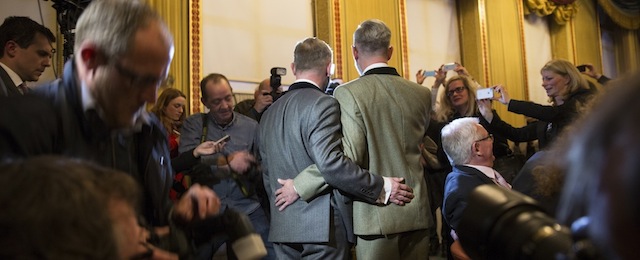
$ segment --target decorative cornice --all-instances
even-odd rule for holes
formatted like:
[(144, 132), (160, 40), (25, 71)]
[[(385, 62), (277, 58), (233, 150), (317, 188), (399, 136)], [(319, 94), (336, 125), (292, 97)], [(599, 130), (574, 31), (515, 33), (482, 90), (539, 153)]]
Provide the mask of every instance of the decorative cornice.
[(201, 63), (200, 61), (201, 57), (200, 48), (201, 44), (200, 3), (201, 0), (190, 0), (190, 30), (191, 34), (189, 43), (190, 47), (190, 56), (191, 60), (190, 65), (191, 107), (191, 114), (201, 112), (200, 91), (199, 85), (201, 76)]

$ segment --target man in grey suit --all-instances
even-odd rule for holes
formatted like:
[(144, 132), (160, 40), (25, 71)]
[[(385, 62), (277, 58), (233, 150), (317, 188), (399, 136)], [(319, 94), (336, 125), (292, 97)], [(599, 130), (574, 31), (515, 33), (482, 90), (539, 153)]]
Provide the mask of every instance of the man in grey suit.
[(26, 94), (27, 90), (26, 81), (37, 81), (46, 68), (51, 66), (51, 59), (53, 51), (51, 43), (56, 41), (53, 34), (50, 30), (27, 17), (12, 16), (7, 18), (0, 27), (0, 45), (2, 49), (0, 53), (0, 96), (13, 96)]
[[(403, 178), (384, 178), (362, 169), (345, 157), (342, 151), (339, 104), (330, 96), (323, 93), (331, 72), (332, 51), (326, 43), (316, 38), (307, 38), (296, 45), (292, 67), (296, 80), (290, 87), (288, 92), (276, 101), (262, 116), (258, 137), (263, 169), (263, 178), (270, 202), (281, 208), (271, 207), (271, 225), (269, 239), (273, 244), (278, 259), (299, 259), (303, 258), (322, 259), (350, 259), (351, 212), (350, 201), (344, 195), (356, 197), (366, 203), (383, 205), (387, 200), (400, 204), (409, 203), (413, 196), (411, 188), (401, 183)], [(310, 168), (319, 171), (329, 187), (323, 187), (322, 192), (306, 200), (297, 200), (297, 193), (293, 199), (283, 192), (282, 185), (291, 186), (295, 177), (301, 172)], [(302, 189), (309, 183), (293, 184)]]

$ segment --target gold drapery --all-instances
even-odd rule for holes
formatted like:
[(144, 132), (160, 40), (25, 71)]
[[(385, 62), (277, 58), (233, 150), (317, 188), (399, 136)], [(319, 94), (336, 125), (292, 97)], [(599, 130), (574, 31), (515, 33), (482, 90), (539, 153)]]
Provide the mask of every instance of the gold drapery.
[(558, 24), (562, 25), (573, 18), (576, 14), (578, 10), (577, 6), (577, 1), (570, 4), (562, 5), (557, 4), (550, 0), (524, 0), (526, 8), (525, 10), (525, 14), (534, 13), (541, 17), (552, 15), (554, 19)]
[(633, 13), (625, 12), (616, 7), (610, 0), (598, 0), (598, 3), (607, 14), (616, 24), (625, 29), (630, 30), (635, 30), (640, 29), (640, 12)]

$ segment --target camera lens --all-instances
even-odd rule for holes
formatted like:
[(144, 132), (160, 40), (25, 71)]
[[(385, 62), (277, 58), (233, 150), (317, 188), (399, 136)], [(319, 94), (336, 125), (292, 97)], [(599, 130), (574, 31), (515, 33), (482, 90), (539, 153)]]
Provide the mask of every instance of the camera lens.
[(571, 252), (572, 238), (569, 229), (556, 223), (554, 219), (546, 215), (541, 207), (532, 199), (516, 192), (493, 185), (482, 185), (473, 190), (468, 198), (468, 206), (464, 211), (457, 232), (465, 252), (473, 259), (557, 259), (567, 255)]

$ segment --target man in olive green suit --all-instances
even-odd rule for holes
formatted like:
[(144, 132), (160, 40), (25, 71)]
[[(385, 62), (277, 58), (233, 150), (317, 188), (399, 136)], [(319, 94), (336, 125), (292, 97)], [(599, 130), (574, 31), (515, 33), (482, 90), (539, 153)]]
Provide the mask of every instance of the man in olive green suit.
[(428, 194), (420, 160), (421, 155), (419, 145), (424, 138), (429, 121), (429, 113), (431, 109), (430, 90), (401, 77), (395, 69), (386, 65), (394, 50), (390, 45), (391, 32), (383, 22), (378, 20), (367, 20), (360, 24), (354, 33), (353, 57), (361, 77), (337, 88), (333, 94), (340, 104), (344, 139), (344, 153), (359, 165), (375, 173), (393, 173), (397, 175), (388, 177), (402, 177), (414, 191), (415, 198), (405, 206), (389, 205), (381, 207), (354, 201), (354, 233), (358, 236), (356, 251), (358, 259), (419, 259), (428, 256), (429, 241), (427, 229), (430, 217), (429, 212)]
[[(430, 90), (401, 77), (395, 69), (387, 65), (393, 49), (390, 45), (391, 30), (380, 20), (367, 20), (360, 24), (354, 34), (353, 57), (361, 77), (336, 88), (334, 95), (340, 105), (344, 153), (361, 167), (385, 177), (402, 177), (412, 189), (415, 196), (411, 202), (404, 205), (389, 204), (384, 206), (368, 204), (357, 200), (353, 202), (353, 218), (354, 232), (357, 237), (356, 253), (358, 259), (427, 259), (429, 244), (427, 228), (430, 220), (428, 194), (420, 160), (420, 145), (426, 134), (431, 108)], [(321, 185), (322, 179), (318, 174), (317, 169), (310, 167), (301, 172), (294, 180), (295, 191), (304, 200), (311, 199), (325, 187)]]

